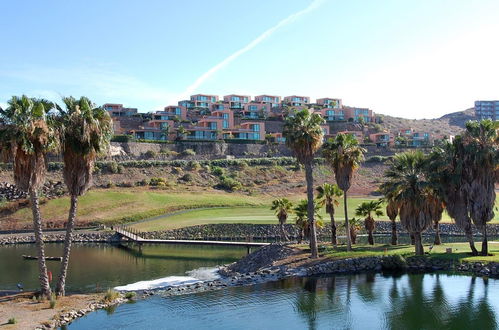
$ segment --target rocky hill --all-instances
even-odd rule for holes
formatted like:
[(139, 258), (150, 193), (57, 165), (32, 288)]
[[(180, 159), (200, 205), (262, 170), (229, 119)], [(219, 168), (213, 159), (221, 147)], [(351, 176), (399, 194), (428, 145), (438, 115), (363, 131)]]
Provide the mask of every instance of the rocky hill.
[(381, 118), (383, 127), (392, 131), (396, 131), (402, 129), (412, 128), (419, 131), (430, 132), (434, 134), (451, 135), (458, 135), (464, 128), (466, 121), (475, 119), (474, 114), (474, 107), (466, 110), (447, 114), (439, 118), (431, 119), (409, 119), (389, 116), (387, 115), (379, 115)]

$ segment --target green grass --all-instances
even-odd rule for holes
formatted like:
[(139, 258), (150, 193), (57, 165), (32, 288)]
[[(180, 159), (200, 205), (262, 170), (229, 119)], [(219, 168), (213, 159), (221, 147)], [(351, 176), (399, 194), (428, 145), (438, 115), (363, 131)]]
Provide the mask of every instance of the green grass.
[[(335, 249), (329, 246), (326, 249), (324, 253), (327, 257), (334, 259), (340, 259), (356, 257), (378, 256), (387, 255), (398, 255), (409, 256), (414, 255), (414, 246), (408, 245), (396, 245), (398, 246), (376, 244), (375, 246), (365, 245), (354, 245), (352, 251), (347, 252), (345, 246), (340, 246)], [(499, 244), (495, 243), (489, 242), (489, 253), (493, 256), (471, 256), (468, 243), (450, 243), (434, 246), (430, 254), (426, 255), (431, 258), (441, 258), (462, 261), (476, 261), (499, 262)], [(426, 253), (429, 249), (429, 244), (425, 244), (424, 248)], [(446, 252), (446, 248), (452, 248), (452, 253), (448, 254)], [(300, 248), (306, 249), (309, 247), (305, 245), (299, 245)], [(480, 249), (480, 244), (476, 246)]]
[[(132, 188), (125, 190), (94, 190), (90, 191), (79, 199), (78, 211), (77, 215), (79, 224), (100, 223), (111, 224), (135, 221), (159, 215), (192, 208), (227, 206), (261, 206), (265, 203), (263, 197), (255, 197), (232, 193), (215, 192), (193, 193), (176, 193), (145, 189)], [(69, 208), (69, 196), (51, 200), (41, 206), (41, 211), (44, 221), (62, 222), (66, 221)], [(30, 222), (32, 217), (30, 208), (24, 208), (14, 213), (8, 218), (20, 222)]]

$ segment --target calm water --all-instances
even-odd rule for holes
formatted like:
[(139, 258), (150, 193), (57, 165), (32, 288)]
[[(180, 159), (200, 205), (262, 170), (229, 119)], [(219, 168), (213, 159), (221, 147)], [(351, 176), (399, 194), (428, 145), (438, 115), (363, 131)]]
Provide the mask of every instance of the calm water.
[[(209, 267), (231, 262), (240, 259), (246, 252), (245, 248), (198, 246), (172, 246), (144, 246), (141, 253), (137, 248), (126, 248), (103, 244), (76, 244), (72, 250), (67, 285), (67, 291), (76, 292), (85, 292), (99, 290), (140, 281), (160, 278), (172, 275), (184, 275), (188, 271), (202, 267)], [(26, 244), (0, 247), (0, 290), (16, 290), (16, 283), (22, 283), (25, 289), (37, 289), (37, 260), (24, 260), (21, 255), (36, 255), (35, 246)], [(63, 244), (46, 244), (46, 256), (62, 256)], [(53, 285), (58, 273), (60, 261), (47, 261), (48, 267), (54, 275)]]
[(154, 297), (131, 304), (124, 304), (113, 310), (95, 312), (70, 324), (69, 329), (287, 329), (493, 329), (498, 327), (499, 307), (499, 281), (455, 275), (439, 274), (389, 276), (365, 274), (360, 275), (312, 278), (298, 278), (246, 287), (231, 288), (213, 292), (173, 297)]

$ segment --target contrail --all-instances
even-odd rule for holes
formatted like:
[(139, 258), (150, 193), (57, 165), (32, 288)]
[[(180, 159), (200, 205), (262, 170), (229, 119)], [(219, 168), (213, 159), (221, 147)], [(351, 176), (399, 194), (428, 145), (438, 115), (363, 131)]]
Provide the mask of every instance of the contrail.
[(232, 54), (211, 68), (195, 80), (195, 82), (186, 88), (186, 89), (180, 96), (177, 100), (186, 98), (190, 95), (202, 84), (214, 74), (226, 66), (237, 58), (255, 47), (279, 29), (293, 22), (302, 16), (316, 9), (326, 1), (324, 0), (314, 0), (309, 6), (302, 10), (292, 14), (279, 22), (274, 26), (265, 31), (245, 46)]

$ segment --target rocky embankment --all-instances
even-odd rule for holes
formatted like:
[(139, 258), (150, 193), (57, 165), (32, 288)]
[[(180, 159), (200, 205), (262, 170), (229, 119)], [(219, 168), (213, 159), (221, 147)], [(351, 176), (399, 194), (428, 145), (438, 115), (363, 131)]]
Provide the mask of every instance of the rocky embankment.
[[(73, 237), (73, 242), (77, 242), (81, 243), (86, 242), (105, 243), (109, 243), (117, 241), (118, 239), (114, 232), (107, 232), (103, 231), (101, 232), (94, 232), (80, 233), (76, 232)], [(34, 235), (18, 234), (14, 234), (12, 235), (5, 235), (4, 237), (0, 237), (0, 245), (15, 244), (24, 244), (35, 243), (35, 239)], [(48, 243), (56, 243), (63, 242), (65, 237), (65, 231), (61, 231), (57, 233), (44, 234), (44, 241)]]
[[(0, 200), (13, 201), (27, 199), (27, 193), (17, 189), (16, 185), (5, 182), (0, 182)], [(48, 199), (55, 198), (61, 196), (65, 194), (65, 187), (62, 182), (58, 181), (58, 182), (49, 181), (44, 184), (41, 190), (41, 195)]]

